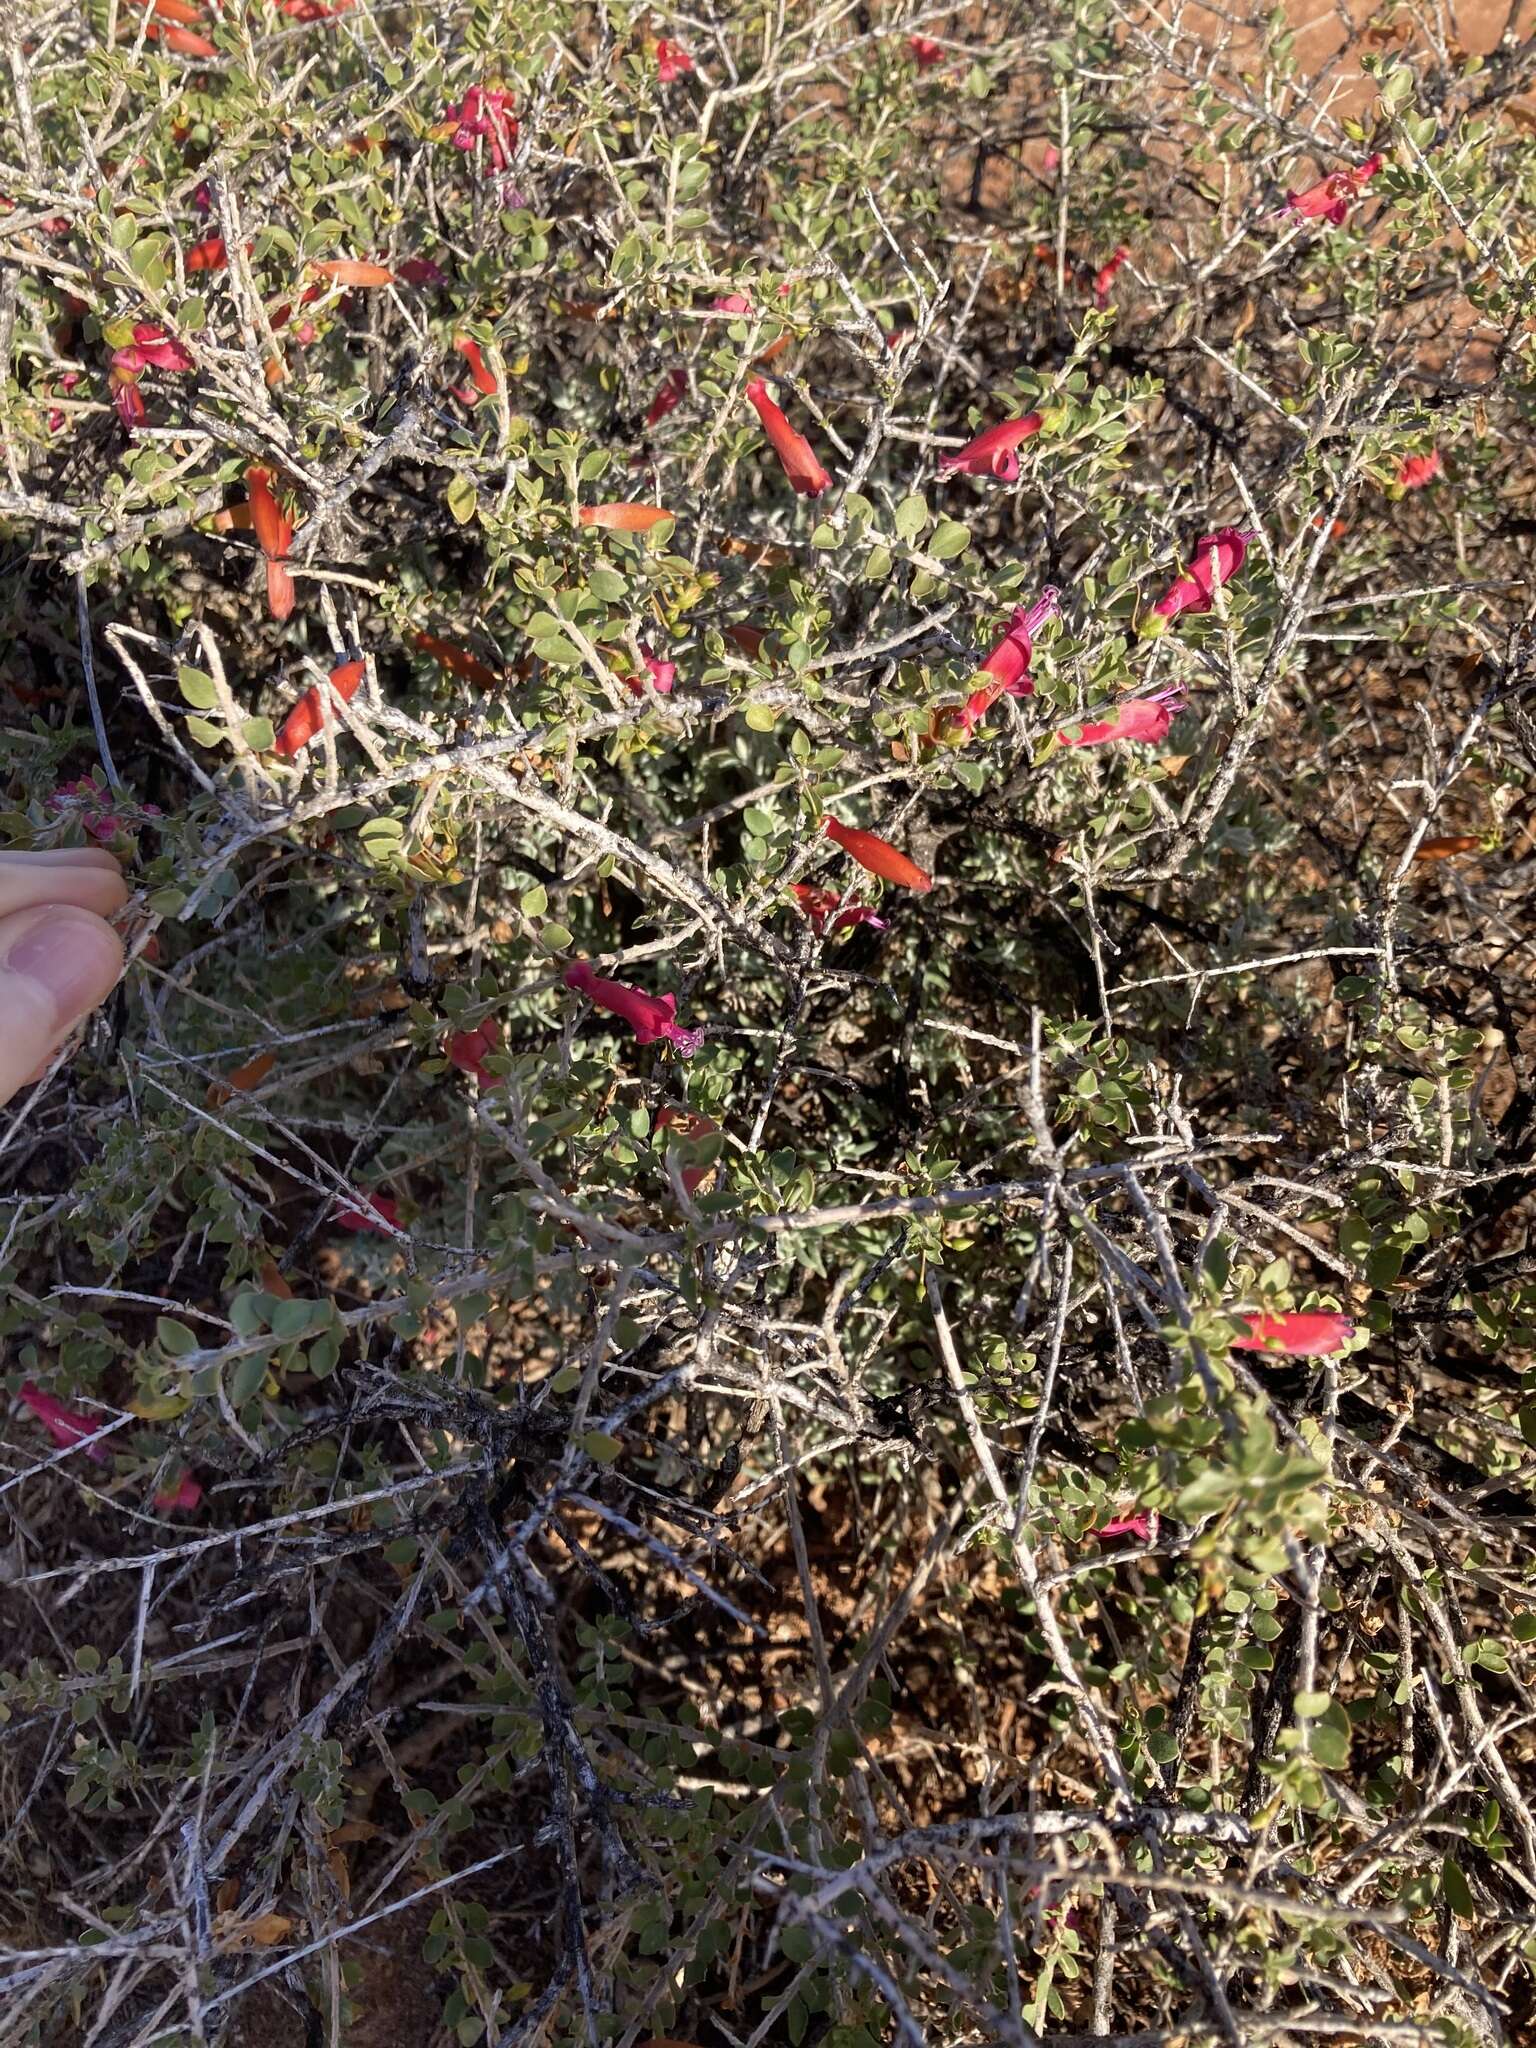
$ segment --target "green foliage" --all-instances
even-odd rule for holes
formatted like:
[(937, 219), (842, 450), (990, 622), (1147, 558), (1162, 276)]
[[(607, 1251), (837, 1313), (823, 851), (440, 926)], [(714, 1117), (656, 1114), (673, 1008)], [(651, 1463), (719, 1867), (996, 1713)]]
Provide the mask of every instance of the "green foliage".
[[(1526, 1475), (1536, 1434), (1536, 1298), (1525, 1243), (1536, 1112), (1522, 922), (1532, 767), (1524, 448), (1536, 395), (1522, 219), (1536, 192), (1525, 45), (1421, 51), (1385, 18), (1346, 54), (1338, 110), (1285, 12), (1204, 53), (1157, 11), (1088, 0), (962, 15), (746, 4), (704, 18), (531, 0), (212, 3), (201, 27), (99, 0), (6, 41), (11, 124), (0, 235), (5, 848), (110, 847), (133, 885), (124, 994), (0, 1136), (0, 1311), (25, 1608), (0, 1685), (18, 1795), (19, 2040), (200, 2038), (284, 1956), (328, 2041), (369, 2009), (372, 1934), (397, 1933), (447, 2039), (902, 2041), (1393, 2032), (1468, 2039), (1469, 1985), (1528, 2002), (1536, 1857), (1524, 1735), (1536, 1624)], [(1249, 1323), (1335, 1316), (1353, 1333), (1256, 1350)], [(294, 533), (276, 549), (247, 509), (258, 467)], [(92, 1459), (44, 1405), (117, 1427)], [(811, 497), (783, 436), (804, 435), (832, 482)], [(1033, 414), (1011, 453), (948, 456)]]

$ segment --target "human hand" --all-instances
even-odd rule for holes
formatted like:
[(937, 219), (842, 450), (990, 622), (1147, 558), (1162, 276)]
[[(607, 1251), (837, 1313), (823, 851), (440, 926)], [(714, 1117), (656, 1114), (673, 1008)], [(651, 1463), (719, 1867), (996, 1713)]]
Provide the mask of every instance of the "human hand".
[(123, 969), (124, 947), (105, 919), (123, 906), (129, 893), (115, 859), (103, 849), (83, 848), (30, 853), (0, 853), (0, 1105), (41, 1072), (72, 1028), (109, 995)]

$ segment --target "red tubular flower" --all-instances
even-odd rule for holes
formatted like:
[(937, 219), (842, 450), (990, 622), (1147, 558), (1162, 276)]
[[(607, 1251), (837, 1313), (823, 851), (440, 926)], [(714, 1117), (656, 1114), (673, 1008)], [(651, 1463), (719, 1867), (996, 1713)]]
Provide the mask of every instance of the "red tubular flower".
[(194, 359), (185, 345), (171, 336), (163, 326), (157, 323), (141, 322), (133, 327), (133, 346), (129, 349), (118, 351), (114, 358), (132, 356), (138, 359), (131, 367), (151, 366), (169, 371), (186, 372), (195, 368)]
[(822, 830), (869, 872), (895, 885), (924, 894), (932, 888), (932, 878), (890, 843), (872, 832), (850, 827), (831, 817), (822, 820)]
[(278, 0), (279, 11), (295, 21), (302, 23), (311, 23), (335, 18), (350, 10), (357, 0), (321, 0)]
[(204, 37), (186, 28), (163, 23), (152, 19), (146, 26), (146, 34), (149, 39), (159, 41), (163, 46), (180, 54), (208, 58), (216, 57), (218, 53), (216, 46)]
[(500, 1026), (495, 1018), (487, 1018), (475, 1029), (450, 1034), (445, 1042), (445, 1050), (450, 1063), (474, 1080), (481, 1092), (488, 1092), (501, 1086), (505, 1077), (490, 1073), (483, 1064), (486, 1056), (499, 1050), (501, 1042)]
[(663, 380), (653, 398), (646, 414), (646, 426), (654, 426), (678, 406), (686, 395), (688, 386), (686, 372), (680, 367), (671, 371)]
[(463, 648), (426, 633), (420, 632), (413, 636), (413, 644), (420, 650), (429, 654), (451, 673), (485, 690), (499, 688), (501, 678), (488, 665)]
[[(26, 1381), (19, 1390), (20, 1398), (42, 1423), (56, 1444), (63, 1448), (72, 1448), (95, 1435), (102, 1424), (69, 1408), (61, 1401)], [(112, 1455), (104, 1443), (91, 1443), (86, 1446), (86, 1455), (94, 1462), (104, 1465), (110, 1464)]]
[(1112, 285), (1119, 268), (1127, 261), (1131, 251), (1122, 245), (1116, 248), (1111, 258), (1096, 272), (1093, 283), (1093, 293), (1096, 306), (1102, 308), (1108, 305)]
[(205, 17), (202, 9), (187, 0), (131, 0), (142, 10), (161, 20), (182, 26), (196, 28), (204, 23)]
[(740, 292), (716, 297), (711, 303), (711, 310), (736, 316), (750, 316), (754, 310), (752, 301)]
[(370, 262), (351, 259), (312, 260), (310, 268), (329, 281), (347, 288), (365, 288), (387, 285), (394, 282), (394, 272), (386, 266)]
[(864, 924), (883, 930), (888, 928), (888, 921), (880, 917), (870, 905), (855, 904), (839, 908), (842, 899), (836, 891), (807, 884), (794, 884), (790, 891), (818, 937), (824, 936), (829, 924), (832, 933)]
[(147, 409), (134, 373), (115, 369), (108, 375), (114, 406), (126, 433), (131, 437), (136, 427), (143, 424), (147, 417)]
[(182, 1471), (173, 1485), (167, 1485), (153, 1495), (153, 1505), (159, 1512), (191, 1511), (201, 1503), (203, 1495), (201, 1484), (188, 1472)]
[(1031, 694), (1033, 687), (1030, 671), (1033, 649), (1033, 637), (1041, 625), (1056, 614), (1059, 608), (1059, 590), (1047, 585), (1033, 606), (1016, 608), (1007, 633), (993, 648), (981, 666), (983, 671), (994, 677), (1008, 694)]
[[(664, 1105), (656, 1114), (655, 1126), (658, 1131), (671, 1130), (685, 1144), (692, 1145), (718, 1134), (720, 1127), (704, 1114)], [(679, 1177), (686, 1192), (692, 1196), (714, 1170), (714, 1160), (710, 1159), (704, 1163), (681, 1169)]]
[(971, 693), (963, 706), (942, 708), (932, 716), (927, 737), (930, 744), (963, 744), (1002, 695), (1032, 695), (1034, 686), (1030, 671), (1034, 635), (1040, 625), (1058, 612), (1060, 592), (1048, 586), (1033, 606), (1016, 608), (1007, 633), (992, 649), (980, 669), (995, 680)]
[(335, 1211), (332, 1220), (336, 1227), (356, 1232), (384, 1235), (392, 1234), (386, 1225), (400, 1230), (399, 1208), (397, 1199), (383, 1192), (367, 1197), (367, 1207), (362, 1210), (344, 1205)]
[[(317, 688), (311, 688), (287, 716), (274, 744), (274, 751), (284, 758), (295, 758), (335, 716), (327, 696)], [(361, 659), (340, 664), (329, 672), (329, 686), (346, 702), (351, 702), (364, 678), (367, 668)]]
[(696, 1053), (706, 1034), (703, 1028), (690, 1030), (675, 1024), (676, 996), (670, 994), (657, 998), (634, 987), (598, 977), (588, 962), (582, 961), (565, 970), (564, 985), (583, 995), (597, 1007), (621, 1019), (631, 1027), (640, 1045), (663, 1039), (675, 1045), (685, 1058)]
[(500, 173), (509, 163), (519, 133), (518, 120), (508, 112), (512, 95), (504, 90), (488, 90), (477, 85), (468, 89), (459, 108), (449, 107), (443, 129), (458, 150), (472, 153), (479, 138), (486, 138), (492, 169)]
[(908, 48), (919, 69), (924, 70), (931, 68), (944, 60), (945, 54), (944, 47), (932, 39), (919, 35), (914, 35), (908, 38)]
[(228, 259), (225, 241), (221, 235), (210, 235), (192, 246), (186, 253), (185, 266), (189, 273), (220, 271), (227, 267)]
[[(651, 687), (659, 694), (671, 694), (676, 675), (676, 663), (659, 659), (647, 644), (642, 642), (640, 648), (642, 658), (649, 675)], [(642, 695), (644, 686), (634, 678), (626, 678), (627, 687), (637, 696)]]
[(1428, 453), (1405, 458), (1399, 466), (1396, 477), (1397, 483), (1405, 489), (1413, 490), (1425, 487), (1441, 474), (1443, 463), (1439, 450), (1433, 450)]
[(1295, 1356), (1323, 1356), (1337, 1354), (1354, 1335), (1355, 1327), (1350, 1316), (1333, 1312), (1244, 1315), (1247, 1334), (1232, 1340), (1231, 1348), (1276, 1353)]
[(941, 475), (961, 472), (981, 477), (989, 475), (1008, 482), (1016, 480), (1020, 470), (1017, 450), (1020, 444), (1040, 431), (1043, 422), (1041, 413), (1033, 412), (1023, 417), (1000, 423), (983, 431), (964, 447), (942, 456), (939, 466)]
[(1378, 151), (1352, 170), (1327, 176), (1301, 192), (1288, 192), (1285, 213), (1300, 219), (1323, 219), (1333, 225), (1342, 224), (1351, 206), (1384, 163), (1384, 156)]
[(746, 386), (746, 396), (757, 412), (766, 435), (778, 456), (788, 481), (797, 493), (817, 498), (828, 486), (832, 479), (816, 458), (806, 438), (791, 426), (783, 412), (769, 395), (763, 380), (754, 377)]
[(476, 389), (481, 395), (494, 396), (497, 387), (494, 374), (485, 361), (481, 346), (467, 336), (457, 336), (454, 340), (454, 349), (465, 358)]
[(667, 38), (658, 38), (655, 51), (658, 79), (663, 83), (669, 83), (692, 72), (695, 67), (693, 57), (676, 42)]
[(1228, 584), (1242, 569), (1249, 542), (1257, 536), (1254, 531), (1225, 526), (1213, 534), (1202, 537), (1197, 543), (1188, 572), (1169, 589), (1153, 608), (1155, 614), (1166, 620), (1176, 619), (1184, 613), (1205, 614), (1213, 608), (1215, 586)]
[(261, 466), (252, 466), (246, 474), (254, 533), (265, 557), (269, 611), (274, 619), (284, 621), (294, 609), (295, 591), (291, 575), (285, 565), (295, 530), (293, 520), (284, 511), (276, 494), (273, 474)]
[(1143, 1543), (1156, 1540), (1159, 1526), (1159, 1518), (1156, 1511), (1142, 1509), (1113, 1519), (1094, 1532), (1101, 1541), (1118, 1536), (1130, 1535)]
[(1063, 747), (1080, 748), (1120, 740), (1157, 744), (1165, 737), (1174, 719), (1184, 709), (1185, 699), (1181, 687), (1173, 686), (1145, 698), (1132, 699), (1119, 705), (1110, 719), (1103, 721), (1089, 721), (1073, 731), (1063, 731), (1060, 736)]
[(598, 527), (620, 532), (645, 533), (674, 516), (669, 510), (658, 506), (626, 502), (616, 502), (578, 508), (578, 518), (581, 525)]
[(447, 276), (441, 267), (431, 259), (423, 257), (411, 257), (402, 261), (398, 268), (398, 278), (416, 287), (438, 287), (447, 283)]

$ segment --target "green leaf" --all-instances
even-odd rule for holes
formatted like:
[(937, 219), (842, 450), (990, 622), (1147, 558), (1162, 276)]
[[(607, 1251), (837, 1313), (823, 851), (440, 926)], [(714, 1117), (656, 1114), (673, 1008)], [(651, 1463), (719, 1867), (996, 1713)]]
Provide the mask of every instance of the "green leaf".
[(266, 1377), (269, 1362), (264, 1351), (239, 1359), (231, 1369), (228, 1385), (229, 1397), (232, 1404), (237, 1410), (256, 1394)]
[(179, 667), (178, 672), (178, 687), (184, 700), (198, 710), (212, 710), (217, 702), (217, 694), (213, 679), (204, 672), (192, 667)]
[(542, 926), (539, 933), (540, 943), (549, 951), (563, 951), (569, 949), (574, 942), (572, 932), (562, 924), (551, 921)]
[(923, 530), (929, 519), (929, 509), (924, 498), (919, 494), (914, 493), (903, 499), (896, 512), (894, 522), (896, 534), (902, 539), (911, 541)]
[(547, 889), (541, 884), (535, 884), (523, 892), (520, 898), (520, 908), (525, 915), (531, 917), (540, 917), (546, 912), (548, 905)]
[(216, 746), (222, 743), (225, 735), (222, 728), (198, 717), (189, 717), (185, 722), (185, 729), (188, 735), (199, 744), (205, 746)]
[(156, 1318), (156, 1331), (158, 1342), (167, 1355), (174, 1358), (182, 1357), (198, 1348), (198, 1339), (190, 1328), (178, 1320), (162, 1316)]
[(453, 477), (445, 491), (445, 501), (451, 515), (458, 524), (465, 525), (475, 518), (478, 508), (478, 498), (475, 485), (467, 475), (460, 473)]
[(1450, 1856), (1445, 1856), (1441, 1866), (1441, 1889), (1446, 1902), (1457, 1917), (1468, 1920), (1474, 1919), (1477, 1915), (1476, 1903), (1466, 1877), (1458, 1865)]
[(245, 722), (240, 729), (247, 745), (257, 752), (264, 752), (271, 749), (275, 741), (275, 731), (272, 721), (265, 717), (258, 717)]
[(779, 713), (775, 708), (760, 702), (749, 702), (744, 708), (743, 714), (745, 722), (749, 729), (761, 733), (771, 732), (778, 721)]
[(943, 520), (938, 526), (928, 542), (927, 551), (931, 556), (941, 560), (951, 559), (963, 553), (970, 543), (970, 529), (957, 521)]
[(618, 1439), (600, 1430), (593, 1430), (585, 1433), (580, 1439), (580, 1447), (594, 1462), (604, 1466), (611, 1465), (620, 1455), (623, 1446)]

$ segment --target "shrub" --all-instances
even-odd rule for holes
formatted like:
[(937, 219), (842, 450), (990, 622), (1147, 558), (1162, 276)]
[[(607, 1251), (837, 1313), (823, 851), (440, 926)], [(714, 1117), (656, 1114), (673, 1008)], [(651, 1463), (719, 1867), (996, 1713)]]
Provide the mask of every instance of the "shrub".
[(1528, 964), (1529, 588), (1531, 45), (1471, 55), (1393, 9), (1331, 56), (1271, 14), (1191, 30), (1154, 7), (645, 9), (500, 0), (97, 0), (11, 20), (0, 326), (5, 338), (6, 844), (111, 846), (135, 885), (120, 997), (4, 1120), (3, 1270), (16, 1639), (0, 1691), (10, 1797), (11, 2039), (125, 2043), (404, 2039), (568, 2043), (1389, 2040), (1491, 2042), (1529, 2022), (1532, 1934), (1529, 1198), (1536, 1134)]

